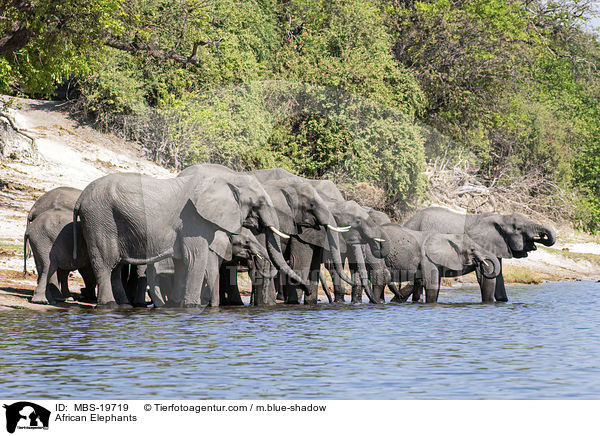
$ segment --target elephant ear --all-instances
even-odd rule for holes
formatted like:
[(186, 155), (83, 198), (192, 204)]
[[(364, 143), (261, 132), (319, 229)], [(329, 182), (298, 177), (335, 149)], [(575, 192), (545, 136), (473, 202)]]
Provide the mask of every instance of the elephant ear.
[(219, 178), (211, 178), (202, 183), (197, 185), (193, 191), (191, 200), (198, 214), (203, 218), (230, 233), (240, 233), (244, 218), (239, 203), (240, 195), (239, 189), (235, 185), (228, 183), (224, 180)]
[(297, 194), (294, 190), (287, 188), (279, 188), (274, 190), (273, 196), (269, 190), (269, 195), (273, 203), (278, 216), (280, 230), (287, 234), (297, 234), (298, 232), (295, 221), (297, 214), (297, 207), (298, 201)]
[(464, 268), (461, 244), (456, 238), (451, 235), (434, 233), (429, 235), (426, 239), (423, 244), (424, 255), (431, 261), (438, 266), (442, 266), (450, 270), (459, 271)]
[(501, 216), (496, 214), (480, 216), (476, 222), (469, 226), (467, 230), (468, 235), (479, 245), (484, 249), (492, 253), (499, 258), (511, 258), (513, 257), (504, 236), (504, 232), (499, 220)]
[(220, 257), (226, 261), (232, 260), (232, 245), (229, 236), (224, 232), (219, 230), (214, 233), (213, 239), (209, 245), (209, 249), (216, 253)]
[[(317, 229), (313, 228), (301, 228), (297, 236), (302, 241), (309, 244), (324, 248), (325, 250), (329, 250), (329, 244), (327, 235), (326, 231), (322, 228)], [(340, 236), (340, 240), (342, 239)]]

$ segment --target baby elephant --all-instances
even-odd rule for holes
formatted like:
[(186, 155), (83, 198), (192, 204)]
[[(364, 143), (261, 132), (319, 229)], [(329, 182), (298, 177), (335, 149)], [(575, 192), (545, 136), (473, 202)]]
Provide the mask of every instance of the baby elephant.
[(401, 301), (405, 301), (412, 292), (419, 293), (425, 287), (426, 303), (437, 302), (441, 277), (457, 277), (475, 271), (478, 267), (485, 278), (495, 278), (500, 272), (500, 265), (496, 256), (492, 253), (485, 250), (477, 244), (466, 234), (443, 234), (410, 230), (397, 224), (390, 223), (382, 226), (390, 239), (392, 249), (385, 260), (393, 282), (414, 281), (414, 289), (410, 289), (410, 293), (401, 292)]
[[(73, 233), (72, 210), (58, 208), (44, 211), (28, 224), (26, 235), (32, 250), (38, 274), (37, 286), (32, 299), (32, 303), (52, 304), (56, 301), (65, 299), (70, 297), (68, 286), (68, 275), (70, 271), (79, 270), (86, 284), (82, 295), (87, 298), (93, 298), (94, 290), (96, 283), (90, 265), (84, 240), (82, 237), (78, 238), (78, 250), (80, 254), (75, 262), (73, 258)], [(57, 272), (62, 297), (58, 295), (57, 289), (49, 283), (50, 278)], [(77, 233), (81, 234), (80, 222), (77, 226)]]

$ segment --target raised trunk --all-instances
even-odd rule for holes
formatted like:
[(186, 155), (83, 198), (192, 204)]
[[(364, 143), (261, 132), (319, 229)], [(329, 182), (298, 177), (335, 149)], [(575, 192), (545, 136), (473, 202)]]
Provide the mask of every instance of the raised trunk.
[(267, 229), (266, 231), (267, 237), (267, 249), (272, 262), (278, 270), (283, 271), (287, 275), (289, 279), (296, 281), (307, 295), (310, 295), (310, 286), (297, 274), (289, 266), (282, 255), (280, 243), (271, 230)]
[(534, 242), (540, 243), (546, 246), (552, 246), (556, 241), (556, 235), (555, 231), (551, 227), (545, 226), (539, 226), (535, 230), (535, 234), (533, 237)]
[[(481, 256), (477, 259), (481, 262), (480, 265), (481, 273), (485, 278), (492, 279), (496, 278), (501, 271), (501, 267), (498, 258), (492, 255), (488, 255), (486, 256)], [(492, 271), (488, 270), (490, 269), (485, 266), (491, 263), (492, 267)]]

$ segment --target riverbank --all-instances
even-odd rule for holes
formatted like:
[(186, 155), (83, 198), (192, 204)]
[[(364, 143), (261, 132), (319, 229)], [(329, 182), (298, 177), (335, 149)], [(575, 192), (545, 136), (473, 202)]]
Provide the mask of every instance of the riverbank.
[[(23, 238), (27, 213), (37, 198), (50, 189), (60, 186), (70, 186), (82, 189), (91, 181), (106, 174), (118, 171), (138, 172), (157, 177), (171, 177), (172, 173), (143, 157), (139, 146), (111, 135), (103, 134), (88, 126), (78, 124), (59, 103), (37, 100), (15, 99), (16, 107), (9, 112), (16, 126), (29, 136), (35, 138), (35, 147), (32, 151), (0, 162), (0, 307), (51, 310), (48, 306), (34, 305), (28, 302), (36, 283), (36, 274), (33, 258), (28, 259), (27, 273), (23, 276)], [(553, 248), (541, 247), (524, 259), (510, 259), (504, 261), (504, 276), (507, 283), (522, 283), (531, 284), (548, 281), (600, 279), (600, 238), (578, 233), (566, 228), (558, 229), (558, 242)], [(470, 286), (475, 283), (475, 275), (471, 274), (460, 278), (443, 281), (446, 287)], [(81, 279), (73, 272), (71, 288), (75, 294), (82, 285)], [(247, 294), (251, 285), (246, 275), (241, 275), (242, 290)], [(60, 307), (89, 307), (88, 303), (65, 303)]]

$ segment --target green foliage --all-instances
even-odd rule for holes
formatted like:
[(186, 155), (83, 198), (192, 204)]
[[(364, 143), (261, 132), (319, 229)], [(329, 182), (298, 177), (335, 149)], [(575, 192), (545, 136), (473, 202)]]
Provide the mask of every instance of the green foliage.
[[(50, 1), (11, 0), (0, 7), (0, 90), (15, 95), (51, 95), (56, 85), (68, 78), (77, 78), (82, 92), (75, 109), (101, 126), (141, 142), (156, 160), (176, 168), (196, 162), (218, 162), (239, 170), (278, 166), (309, 177), (328, 177), (350, 186), (366, 184), (382, 190), (389, 209), (403, 209), (415, 203), (425, 188), (422, 174), (426, 159), (459, 159), (479, 168), (479, 178), (490, 187), (507, 186), (517, 179), (541, 181), (514, 195), (535, 199), (529, 203), (574, 220), (585, 230), (600, 231), (600, 53), (598, 38), (586, 31), (585, 21), (594, 8), (590, 0), (549, 1), (497, 0), (240, 0), (80, 0)], [(565, 191), (571, 194), (568, 201), (561, 197)], [(426, 129), (413, 124), (416, 117)]]
[(115, 16), (123, 0), (65, 0), (60, 2), (45, 0), (36, 2), (20, 1), (7, 2), (0, 7), (0, 34), (6, 37), (1, 40), (0, 51), (3, 55), (0, 59), (0, 92), (16, 92), (31, 95), (51, 96), (56, 84), (67, 78), (75, 76), (84, 76), (90, 73), (99, 38), (104, 31), (118, 31), (119, 23)]

